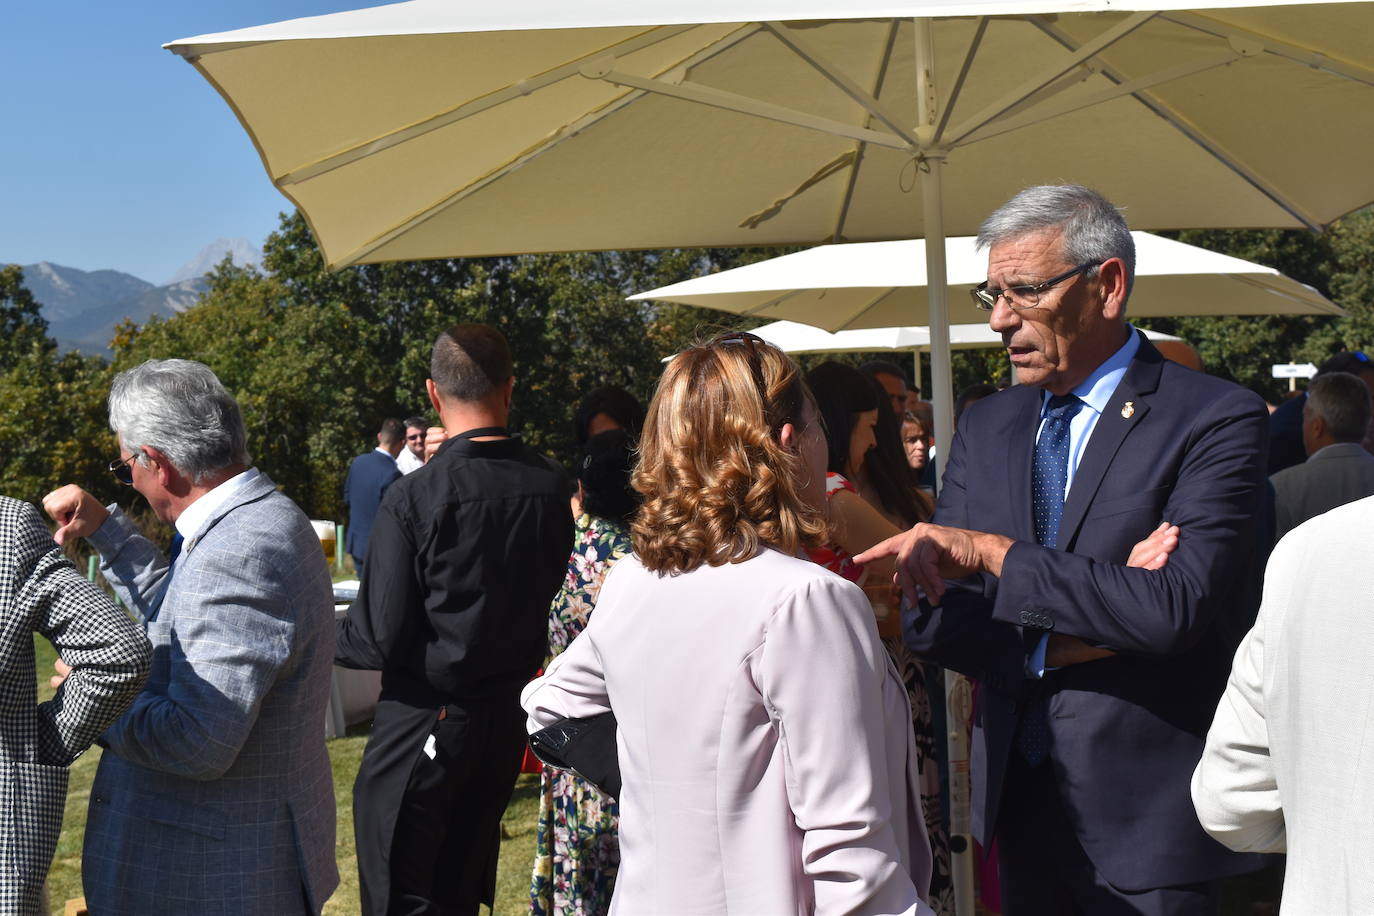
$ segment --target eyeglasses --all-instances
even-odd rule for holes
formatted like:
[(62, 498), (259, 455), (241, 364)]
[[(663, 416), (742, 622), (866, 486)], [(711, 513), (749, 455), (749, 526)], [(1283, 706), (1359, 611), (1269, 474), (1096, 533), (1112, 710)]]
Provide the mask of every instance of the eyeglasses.
[(1038, 284), (1013, 286), (1002, 289), (988, 287), (987, 280), (969, 291), (978, 308), (987, 311), (994, 310), (999, 298), (1005, 298), (1009, 307), (1013, 309), (1023, 309), (1033, 307), (1038, 304), (1041, 293), (1081, 273), (1100, 266), (1100, 262), (1089, 262), (1081, 265)]
[(424, 433), (418, 433), (413, 435), (406, 435), (406, 441), (422, 441), (426, 438)]
[(128, 459), (111, 461), (107, 467), (119, 483), (128, 486), (132, 486), (133, 478), (132, 463), (141, 456), (141, 452), (135, 451)]

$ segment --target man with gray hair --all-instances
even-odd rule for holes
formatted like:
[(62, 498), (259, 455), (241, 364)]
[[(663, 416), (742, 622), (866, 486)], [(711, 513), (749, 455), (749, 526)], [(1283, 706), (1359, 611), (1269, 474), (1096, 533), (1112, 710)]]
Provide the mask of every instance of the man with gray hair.
[(976, 402), (960, 417), (934, 519), (855, 557), (860, 563), (895, 554), (908, 605), (903, 611), (903, 637), (915, 651), (978, 679), (981, 689), (973, 746), (974, 834), (985, 844), (998, 837), (1005, 913), (1204, 913), (1216, 909), (1216, 878), (1258, 868), (1257, 859), (1230, 853), (1203, 832), (1193, 812), (1188, 783), (1236, 641), (1254, 617), (1259, 576), (1253, 519), (1259, 511), (1265, 464), (1266, 407), (1255, 394), (1167, 361), (1124, 317), (1134, 271), (1134, 244), (1119, 211), (1098, 193), (1079, 186), (1026, 188), (987, 219), (978, 238), (989, 254), (988, 279), (971, 292), (1001, 336), (1021, 384)]
[(1364, 382), (1354, 374), (1339, 371), (1319, 375), (1310, 382), (1302, 412), (1302, 437), (1307, 460), (1302, 464), (1283, 469), (1271, 477), (1275, 493), (1276, 541), (1309, 519), (1374, 493), (1374, 458), (1361, 445), (1369, 425), (1371, 406), (1370, 394)]
[(307, 516), (250, 462), (240, 408), (208, 367), (194, 361), (151, 360), (116, 376), (109, 398), (110, 424), (117, 437), (120, 455), (109, 467), (118, 480), (141, 493), (159, 519), (176, 528), (170, 555), (162, 553), (117, 506), (103, 506), (79, 486), (67, 485), (44, 498), (44, 509), (59, 523), (58, 542), (84, 535), (101, 555), (103, 573), (146, 630), (153, 652), (152, 673), (131, 707), (98, 740), (105, 749), (92, 789), (81, 865), (85, 895), (94, 914), (135, 914), (208, 911), (256, 914), (318, 913), (338, 883), (334, 857), (335, 817), (331, 770), (322, 730), (331, 676), (333, 612), (329, 571)]

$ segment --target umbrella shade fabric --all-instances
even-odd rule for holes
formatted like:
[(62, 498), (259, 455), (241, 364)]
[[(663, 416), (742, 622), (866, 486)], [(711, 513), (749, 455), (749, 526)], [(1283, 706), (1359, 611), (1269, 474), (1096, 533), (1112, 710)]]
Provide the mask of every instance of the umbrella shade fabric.
[[(637, 294), (630, 299), (668, 301), (753, 316), (784, 318), (830, 330), (889, 327), (927, 318), (925, 243), (922, 239), (823, 246)], [(1137, 272), (1127, 311), (1133, 317), (1171, 317), (1197, 315), (1306, 314), (1341, 315), (1344, 311), (1313, 289), (1269, 267), (1136, 230)], [(987, 254), (976, 250), (973, 237), (949, 238), (945, 245), (951, 321), (986, 324), (988, 314), (977, 309), (966, 291), (986, 279)]]
[[(1374, 175), (1364, 155), (1374, 124), (1374, 3), (1212, 5), (1187, 11), (1166, 0), (977, 0), (840, 4), (819, 0), (662, 0), (658, 2), (518, 0), (495, 4), (415, 1), (176, 41), (167, 46), (193, 63), (226, 99), (253, 138), (272, 182), (305, 212), (330, 265), (536, 251), (814, 243), (971, 234), (982, 217), (1024, 185), (1069, 180), (1095, 187), (1122, 206), (1135, 228), (1321, 226), (1374, 198)], [(916, 34), (910, 17), (930, 18), (938, 104), (926, 122), (917, 124)], [(944, 228), (924, 225), (920, 171), (942, 159)]]
[[(930, 346), (929, 330), (924, 327), (903, 327), (827, 332), (809, 325), (784, 320), (757, 327), (751, 332), (787, 353), (863, 353), (887, 351), (899, 352), (928, 350)], [(1003, 347), (1002, 335), (985, 324), (953, 325), (949, 328), (951, 349), (990, 349)], [(1147, 337), (1154, 342), (1183, 340), (1178, 337), (1150, 330), (1143, 330)]]

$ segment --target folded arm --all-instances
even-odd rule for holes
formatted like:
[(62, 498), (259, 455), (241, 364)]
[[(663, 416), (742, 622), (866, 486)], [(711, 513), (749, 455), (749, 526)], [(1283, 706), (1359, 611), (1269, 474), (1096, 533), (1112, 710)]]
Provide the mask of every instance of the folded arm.
[[(1263, 473), (1264, 416), (1248, 393), (1237, 391), (1235, 396), (1218, 399), (1186, 434), (1190, 440), (1163, 512), (1178, 529), (1176, 545), (1165, 566), (1143, 553), (1140, 568), (967, 529), (960, 478), (948, 504), (942, 491), (939, 519), (949, 525), (920, 526), (859, 556), (860, 562), (883, 552), (896, 554), (903, 586), (912, 593), (919, 585), (935, 604), (946, 603), (960, 586), (946, 580), (981, 575), (983, 596), (992, 601), (991, 619), (1018, 626), (1028, 597), (1049, 616), (1053, 631), (1101, 648), (1147, 655), (1170, 655), (1186, 650), (1210, 627), (1220, 608), (1232, 606), (1234, 584), (1257, 540), (1251, 527), (1260, 502)], [(955, 596), (956, 609), (968, 603)]]
[(37, 711), (40, 762), (64, 766), (86, 749), (98, 735), (128, 707), (144, 683), (149, 665), (149, 644), (138, 626), (74, 568), (53, 543), (46, 527), (32, 508), (24, 505), (20, 511), (18, 539), (21, 544), (35, 546), (39, 552), (30, 555), (33, 565), (19, 585), (15, 605), (29, 613), (35, 630), (43, 634), (57, 650), (60, 658), (71, 670), (51, 700), (40, 704)]

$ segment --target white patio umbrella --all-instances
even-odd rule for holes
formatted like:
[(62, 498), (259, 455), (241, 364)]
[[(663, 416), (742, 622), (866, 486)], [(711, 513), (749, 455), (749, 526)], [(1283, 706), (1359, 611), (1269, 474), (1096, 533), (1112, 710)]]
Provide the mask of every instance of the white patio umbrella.
[[(918, 326), (847, 330), (828, 332), (814, 326), (786, 320), (780, 320), (752, 329), (753, 333), (787, 353), (815, 354), (820, 353), (846, 353), (909, 352), (914, 355), (914, 379), (920, 380), (920, 353), (931, 349), (929, 328)], [(1002, 336), (984, 323), (951, 325), (949, 329), (949, 345), (952, 350), (1001, 348), (1004, 344)], [(1143, 328), (1143, 332), (1153, 342), (1181, 342), (1183, 338)]]
[[(272, 181), (304, 212), (331, 266), (386, 260), (561, 250), (818, 243), (971, 234), (980, 218), (1023, 185), (1071, 180), (1098, 188), (1122, 206), (1136, 228), (1321, 226), (1374, 198), (1374, 177), (1363, 152), (1374, 131), (1374, 7), (1364, 2), (1304, 6), (1212, 0), (1208, 9), (1180, 10), (1177, 0), (659, 0), (649, 4), (612, 0), (511, 0), (498, 4), (413, 0), (382, 7), (188, 39), (170, 44), (216, 86), (252, 136)], [(937, 443), (947, 448), (951, 426), (943, 244), (927, 247)], [(955, 767), (956, 792), (967, 777)]]
[[(921, 323), (929, 313), (924, 240), (905, 240), (822, 246), (632, 295), (629, 299), (667, 301), (752, 316), (782, 318), (827, 329), (880, 328)], [(1172, 317), (1192, 315), (1344, 314), (1343, 310), (1315, 290), (1272, 268), (1136, 230), (1137, 272), (1128, 307), (1131, 317)], [(987, 253), (977, 251), (972, 237), (946, 239), (947, 284), (951, 319), (986, 324), (988, 314), (977, 309), (966, 291), (986, 279)]]

